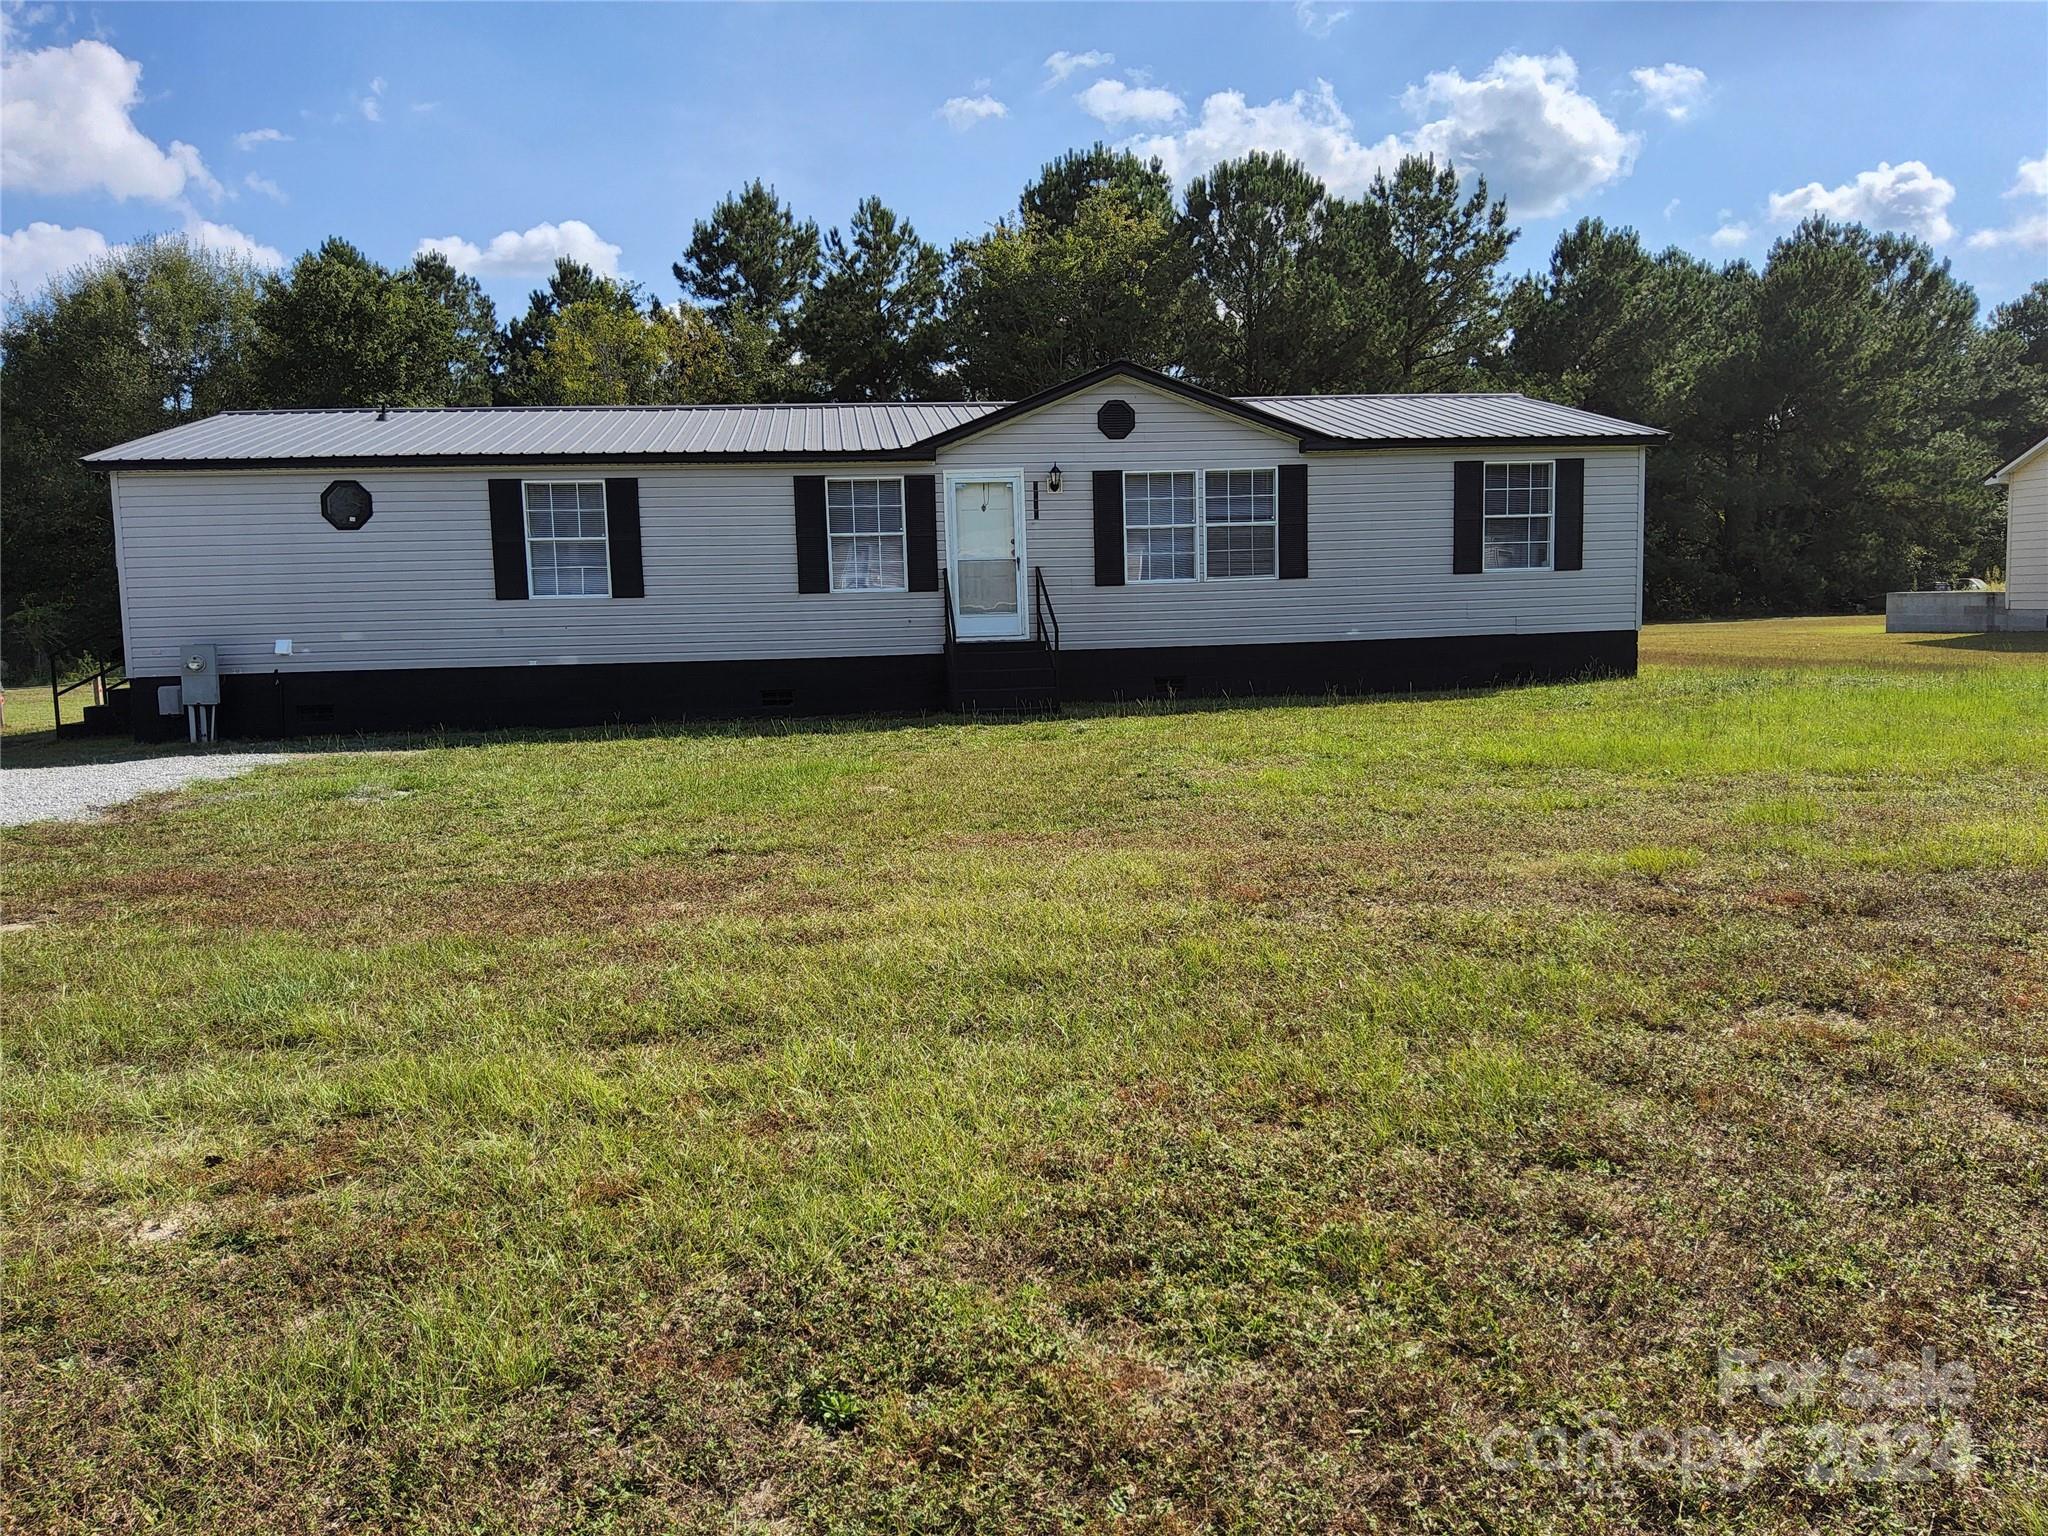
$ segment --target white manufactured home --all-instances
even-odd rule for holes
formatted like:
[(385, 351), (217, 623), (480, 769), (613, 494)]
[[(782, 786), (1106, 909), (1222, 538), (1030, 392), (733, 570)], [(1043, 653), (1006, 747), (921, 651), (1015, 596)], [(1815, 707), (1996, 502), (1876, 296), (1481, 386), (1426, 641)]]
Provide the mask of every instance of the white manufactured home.
[(1633, 670), (1642, 610), (1645, 453), (1661, 431), (1512, 394), (1229, 398), (1129, 364), (1113, 364), (1016, 403), (342, 410), (224, 413), (91, 455), (110, 480), (133, 722), (141, 735), (183, 733), (178, 685), (188, 662), (217, 666), (220, 732), (252, 737), (362, 729), (571, 723), (760, 713), (1042, 707), (1067, 699), (1436, 688)]
[(1989, 483), (2006, 488), (2008, 513), (2005, 608), (2003, 628), (2034, 629), (2048, 627), (2048, 438), (2044, 438), (1992, 476)]
[(2044, 438), (1991, 476), (1985, 484), (2006, 489), (2008, 514), (2005, 591), (1960, 590), (1892, 592), (1886, 596), (1886, 627), (1889, 632), (1948, 633), (2048, 629), (2048, 438)]

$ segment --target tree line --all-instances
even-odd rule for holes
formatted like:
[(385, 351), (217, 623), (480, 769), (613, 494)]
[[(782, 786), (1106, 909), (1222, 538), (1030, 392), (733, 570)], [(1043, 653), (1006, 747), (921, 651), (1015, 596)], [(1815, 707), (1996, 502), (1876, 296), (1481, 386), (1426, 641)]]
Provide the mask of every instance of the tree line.
[(1889, 588), (1995, 569), (2003, 557), (2003, 506), (1982, 477), (2048, 430), (2048, 281), (1983, 318), (1973, 293), (1920, 241), (1814, 218), (1777, 243), (1761, 266), (1711, 263), (1588, 218), (1559, 237), (1546, 268), (1511, 282), (1504, 269), (1518, 233), (1483, 180), (1410, 158), (1354, 199), (1335, 195), (1295, 161), (1258, 152), (1218, 166), (1176, 193), (1160, 165), (1098, 144), (1049, 162), (997, 224), (942, 251), (875, 197), (825, 233), (755, 180), (698, 219), (672, 270), (672, 296), (565, 259), (507, 322), (478, 284), (432, 251), (392, 269), (336, 237), (271, 274), (172, 236), (145, 241), (83, 266), (8, 310), (0, 341), (0, 552), (7, 574), (0, 642), (12, 670), (51, 655), (110, 655), (120, 643), (105, 486), (76, 463), (81, 454), (227, 408), (1016, 398), (1112, 358), (1130, 358), (1233, 395), (1511, 389), (1671, 429), (1649, 462), (1647, 601), (1652, 615), (1754, 614), (1869, 607)]

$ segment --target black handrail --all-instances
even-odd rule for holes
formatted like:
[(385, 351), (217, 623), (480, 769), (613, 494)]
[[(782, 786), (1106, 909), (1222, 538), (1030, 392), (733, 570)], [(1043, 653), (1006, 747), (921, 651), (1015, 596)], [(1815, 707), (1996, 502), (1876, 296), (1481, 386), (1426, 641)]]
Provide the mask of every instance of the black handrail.
[[(63, 696), (79, 688), (102, 683), (114, 672), (120, 671), (125, 682), (125, 658), (118, 658), (104, 664), (96, 672), (88, 674), (68, 685), (58, 686), (57, 658), (53, 654), (50, 660), (50, 684), (53, 709), (53, 728), (61, 723), (61, 700)], [(104, 702), (104, 689), (95, 689), (95, 702)]]
[(940, 592), (944, 614), (945, 636), (945, 650), (948, 657), (954, 652), (957, 642), (957, 637), (954, 613), (951, 599), (948, 573), (942, 569), (939, 574), (940, 578)]
[[(1056, 653), (1060, 648), (1060, 634), (1058, 618), (1041, 567), (1033, 566), (1034, 592), (1034, 622), (1040, 642)], [(1048, 620), (1050, 624), (1050, 641), (1047, 641)]]

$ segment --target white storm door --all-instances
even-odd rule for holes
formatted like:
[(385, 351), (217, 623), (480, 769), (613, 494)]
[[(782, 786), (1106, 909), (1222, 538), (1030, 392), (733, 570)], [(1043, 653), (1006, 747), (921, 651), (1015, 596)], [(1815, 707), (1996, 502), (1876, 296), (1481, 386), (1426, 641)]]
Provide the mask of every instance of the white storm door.
[(949, 583), (954, 609), (956, 632), (961, 639), (1021, 638), (1026, 632), (1024, 608), (1025, 581), (1021, 475), (980, 475), (949, 479)]

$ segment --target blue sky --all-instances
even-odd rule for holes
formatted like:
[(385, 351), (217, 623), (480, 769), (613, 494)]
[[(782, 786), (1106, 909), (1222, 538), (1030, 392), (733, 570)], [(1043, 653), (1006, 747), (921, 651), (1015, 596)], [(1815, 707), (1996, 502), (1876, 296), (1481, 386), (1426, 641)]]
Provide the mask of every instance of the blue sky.
[(8, 5), (0, 141), (0, 259), (7, 284), (34, 287), (51, 268), (152, 231), (176, 229), (274, 261), (338, 232), (392, 264), (433, 240), (513, 308), (563, 250), (677, 296), (668, 266), (717, 197), (756, 174), (821, 225), (843, 222), (860, 196), (876, 192), (941, 245), (999, 218), (1043, 160), (1098, 137), (1160, 153), (1180, 179), (1251, 147), (1290, 151), (1346, 193), (1404, 150), (1426, 149), (1487, 176), (1524, 232), (1511, 265), (1541, 265), (1560, 227), (1591, 213), (1716, 259), (1761, 258), (1772, 239), (1812, 208), (1928, 237), (1990, 306), (2048, 271), (2048, 5), (1387, 5), (1279, 2), (1259, 5)]

